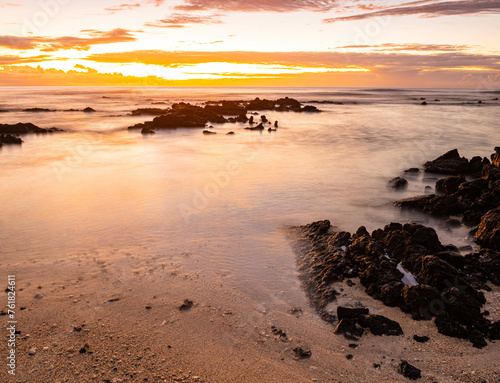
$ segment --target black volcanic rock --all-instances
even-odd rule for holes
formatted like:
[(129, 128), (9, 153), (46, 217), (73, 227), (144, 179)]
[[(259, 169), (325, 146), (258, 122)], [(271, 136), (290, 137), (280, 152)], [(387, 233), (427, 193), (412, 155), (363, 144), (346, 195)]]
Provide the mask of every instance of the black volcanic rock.
[(276, 102), (277, 107), (280, 108), (301, 109), (301, 103), (298, 101), (294, 99), (287, 97), (279, 99)]
[(488, 212), (485, 216), (483, 216), (477, 232), (474, 238), (476, 243), (483, 247), (498, 251), (500, 251), (500, 208), (498, 208)]
[(21, 138), (10, 135), (6, 135), (0, 134), (0, 143), (3, 144), (22, 144), (23, 142), (23, 140)]
[(492, 165), (497, 166), (495, 167), (500, 167), (500, 147), (496, 147), (495, 149), (495, 153), (493, 155), (492, 153), (491, 159)]
[[(215, 114), (234, 116), (239, 116), (246, 115), (246, 107), (242, 106), (240, 102), (234, 101), (222, 101), (220, 102), (207, 104), (205, 107), (206, 110)], [(241, 122), (247, 122), (246, 121)]]
[(90, 107), (85, 107), (87, 108), (83, 109), (83, 112), (88, 113), (93, 113), (97, 111), (95, 110), (94, 109)]
[(426, 172), (431, 173), (435, 173), (451, 175), (458, 175), (467, 173), (468, 171), (469, 160), (460, 156), (458, 151), (459, 150), (455, 149), (448, 152), (434, 160), (428, 162), (424, 164), (424, 168)]
[[(337, 299), (334, 283), (358, 276), (367, 294), (387, 305), (397, 307), (417, 320), (429, 320), (433, 318), (439, 331), (446, 335), (467, 338), (475, 347), (483, 347), (486, 338), (491, 339), (497, 329), (482, 313), (481, 309), (486, 301), (481, 289), (489, 289), (485, 282), (489, 280), (496, 282), (500, 281), (499, 254), (491, 250), (462, 257), (457, 247), (442, 245), (434, 229), (417, 224), (391, 224), (370, 234), (362, 226), (354, 235), (344, 232), (331, 232), (329, 221), (321, 221), (291, 230), (300, 278), (307, 293), (311, 304), (322, 318), (332, 321), (326, 306)], [(339, 307), (337, 313), (340, 322), (336, 332), (353, 337), (358, 325), (376, 334), (396, 335), (401, 333), (399, 325), (389, 319), (366, 314), (359, 315), (358, 309)], [(401, 264), (414, 280), (406, 278), (400, 270)]]
[(31, 112), (35, 113), (46, 112), (54, 112), (57, 110), (53, 110), (44, 108), (27, 108), (29, 109), (24, 109), (23, 112)]
[(45, 133), (62, 132), (62, 130), (55, 128), (51, 128), (47, 129), (41, 128), (31, 123), (18, 123), (16, 124), (0, 124), (0, 134), (18, 134), (41, 133)]
[(397, 177), (389, 181), (389, 185), (393, 188), (397, 190), (399, 190), (406, 189), (408, 186), (408, 182), (406, 179), (399, 177)]
[(261, 111), (262, 110), (274, 110), (276, 106), (276, 101), (272, 100), (267, 100), (265, 99), (261, 100), (258, 96), (257, 98), (250, 102), (247, 106), (247, 110)]
[(221, 115), (217, 114), (198, 106), (194, 106), (190, 104), (182, 103), (172, 105), (172, 110), (165, 110), (165, 114), (159, 116), (150, 121), (130, 127), (128, 129), (141, 129), (145, 128), (154, 129), (198, 128), (204, 128), (207, 123), (224, 123), (228, 121)]
[(443, 193), (448, 194), (452, 194), (456, 193), (459, 189), (460, 185), (467, 182), (466, 178), (463, 176), (451, 176), (446, 178), (438, 180), (436, 184), (436, 190)]
[(398, 372), (405, 377), (411, 380), (417, 380), (421, 378), (421, 370), (411, 365), (406, 361), (402, 361), (399, 367)]
[(380, 336), (382, 335), (393, 336), (398, 336), (403, 334), (403, 331), (400, 325), (395, 321), (389, 319), (383, 316), (377, 315), (361, 315), (357, 320), (360, 325), (365, 328), (368, 328), (372, 334)]
[(130, 113), (134, 116), (145, 115), (153, 115), (157, 116), (167, 114), (171, 111), (170, 109), (150, 108), (141, 108), (139, 109), (134, 110)]

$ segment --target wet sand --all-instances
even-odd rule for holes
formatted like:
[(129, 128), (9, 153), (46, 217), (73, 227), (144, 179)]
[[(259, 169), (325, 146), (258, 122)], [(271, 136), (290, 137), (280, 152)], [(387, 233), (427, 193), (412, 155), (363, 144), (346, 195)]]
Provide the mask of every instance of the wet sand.
[[(222, 279), (192, 272), (181, 264), (156, 255), (135, 254), (126, 250), (108, 254), (77, 256), (63, 262), (47, 258), (26, 263), (4, 262), (1, 268), (17, 275), (17, 306), (25, 309), (17, 312), (18, 340), (16, 377), (8, 377), (6, 381), (27, 382), (340, 382), (402, 382), (409, 381), (396, 371), (402, 358), (422, 370), (422, 382), (500, 382), (497, 356), (500, 351), (500, 342), (495, 342), (480, 350), (473, 348), (468, 341), (449, 338), (438, 333), (432, 322), (416, 322), (396, 308), (385, 307), (365, 294), (356, 278), (354, 287), (342, 286), (344, 294), (339, 300), (339, 304), (361, 301), (375, 313), (397, 320), (406, 334), (400, 337), (379, 337), (368, 334), (361, 338), (356, 349), (347, 347), (352, 342), (334, 334), (332, 326), (322, 321), (307, 304), (305, 297), (294, 300), (295, 306), (302, 309), (302, 313), (292, 314), (285, 290), (274, 296), (272, 302), (257, 303), (248, 296), (225, 285)], [(493, 293), (487, 293), (492, 319), (500, 318), (500, 291), (497, 287)], [(296, 347), (312, 350), (312, 357), (298, 361), (293, 351)], [(431, 340), (423, 345), (412, 340), (414, 334), (430, 336)], [(285, 331), (287, 339), (273, 336), (271, 325)], [(178, 310), (186, 298), (195, 303), (190, 310)], [(345, 357), (349, 354), (354, 355), (350, 361)]]

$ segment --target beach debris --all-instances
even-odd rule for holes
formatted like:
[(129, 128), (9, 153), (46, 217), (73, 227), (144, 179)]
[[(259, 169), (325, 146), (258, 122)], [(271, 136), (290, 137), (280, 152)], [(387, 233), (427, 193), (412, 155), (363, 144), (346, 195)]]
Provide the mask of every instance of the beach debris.
[(402, 361), (399, 366), (398, 372), (405, 377), (411, 380), (417, 380), (421, 378), (421, 370), (411, 365), (406, 361)]
[(275, 325), (271, 326), (272, 333), (276, 336), (275, 337), (279, 338), (282, 340), (288, 340), (286, 333), (282, 330), (277, 328), (278, 327), (274, 326)]
[(179, 308), (180, 311), (185, 311), (189, 310), (193, 307), (194, 303), (194, 302), (188, 299), (185, 299), (183, 303)]
[(312, 354), (311, 350), (306, 349), (306, 350), (300, 347), (297, 347), (293, 349), (293, 351), (295, 354), (296, 359), (306, 359), (311, 357), (312, 355)]
[(300, 308), (292, 307), (290, 310), (290, 314), (295, 315), (298, 317), (299, 316), (302, 314), (303, 314), (303, 310)]

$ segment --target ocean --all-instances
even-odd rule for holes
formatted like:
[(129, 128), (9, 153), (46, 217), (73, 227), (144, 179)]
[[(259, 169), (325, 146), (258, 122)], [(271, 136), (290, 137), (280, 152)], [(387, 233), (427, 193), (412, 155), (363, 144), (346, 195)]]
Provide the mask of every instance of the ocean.
[[(361, 225), (372, 231), (391, 222), (418, 221), (435, 228), (444, 243), (474, 246), (465, 227), (451, 229), (440, 220), (393, 207), (392, 201), (425, 193), (425, 187), (435, 185), (428, 174), (406, 175), (411, 184), (406, 191), (394, 191), (387, 186), (389, 180), (454, 148), (464, 156), (489, 156), (500, 143), (498, 120), (500, 112), (499, 92), (483, 89), (241, 88), (212, 88), (54, 87), (12, 88), (2, 87), (0, 93), (0, 123), (30, 122), (43, 128), (64, 128), (64, 133), (23, 136), (23, 146), (5, 145), (0, 150), (0, 263), (31, 262), (42, 259), (57, 262), (85, 257), (119, 258), (125, 256), (164, 258), (173, 265), (181, 264), (193, 272), (219, 279), (259, 301), (285, 289), (300, 294), (292, 251), (285, 237), (286, 227), (328, 219), (341, 230), (354, 231)], [(244, 131), (245, 124), (213, 124), (217, 135), (204, 136), (201, 129), (158, 130), (154, 136), (142, 136), (138, 130), (128, 131), (127, 127), (154, 118), (150, 116), (131, 116), (129, 112), (138, 108), (165, 107), (180, 101), (198, 104), (211, 100), (250, 100), (256, 97), (274, 99), (286, 96), (303, 102), (320, 101), (317, 105), (324, 113), (262, 112), (272, 121), (280, 121), (277, 132)], [(70, 112), (63, 110), (92, 107), (96, 113)], [(22, 111), (34, 107), (57, 110), (37, 113)]]

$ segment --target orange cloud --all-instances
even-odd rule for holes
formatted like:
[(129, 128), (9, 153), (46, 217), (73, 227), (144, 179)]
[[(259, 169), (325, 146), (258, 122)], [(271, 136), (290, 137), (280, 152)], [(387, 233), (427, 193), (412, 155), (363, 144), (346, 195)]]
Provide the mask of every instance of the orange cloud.
[(136, 39), (130, 31), (119, 28), (109, 31), (86, 30), (81, 32), (90, 32), (91, 37), (87, 38), (70, 36), (54, 37), (56, 38), (35, 36), (31, 37), (5, 36), (0, 36), (0, 46), (15, 49), (39, 49), (44, 52), (49, 52), (53, 51), (70, 49), (87, 50), (93, 45), (114, 43), (121, 42), (135, 41)]
[[(105, 63), (137, 63), (172, 67), (204, 63), (220, 63), (225, 62), (243, 64), (270, 64), (294, 66), (325, 67), (341, 68), (353, 65), (368, 68), (391, 68), (397, 70), (404, 68), (415, 73), (425, 69), (458, 68), (479, 67), (489, 70), (500, 70), (500, 55), (471, 54), (463, 51), (463, 46), (423, 46), (411, 44), (409, 46), (397, 45), (397, 50), (405, 51), (409, 47), (415, 50), (423, 50), (428, 49), (433, 54), (415, 54), (400, 52), (355, 52), (343, 51), (321, 52), (260, 52), (238, 51), (205, 52), (191, 51), (165, 51), (155, 50), (97, 54), (89, 55), (86, 60)], [(434, 53), (435, 48), (445, 49), (445, 51)]]
[(175, 9), (186, 11), (197, 11), (210, 9), (214, 9), (224, 11), (235, 11), (252, 12), (263, 11), (280, 12), (303, 11), (326, 11), (330, 10), (336, 6), (339, 1), (333, 0), (295, 0), (291, 1), (273, 0), (186, 0), (184, 5), (176, 6)]
[[(440, 1), (422, 5), (415, 6), (402, 6), (394, 7), (379, 11), (366, 13), (343, 17), (325, 19), (324, 22), (331, 23), (341, 21), (346, 21), (361, 20), (375, 17), (392, 16), (421, 15), (427, 17), (450, 16), (457, 15), (480, 14), (495, 14), (500, 13), (500, 1), (496, 0), (462, 0), (458, 1)], [(413, 4), (418, 4), (423, 2), (416, 2)]]
[(145, 26), (153, 27), (174, 28), (180, 28), (185, 27), (186, 24), (217, 24), (221, 23), (220, 17), (223, 15), (219, 14), (215, 14), (207, 16), (194, 16), (187, 14), (179, 13), (175, 13), (164, 19), (158, 20), (155, 22), (150, 22), (145, 24)]

